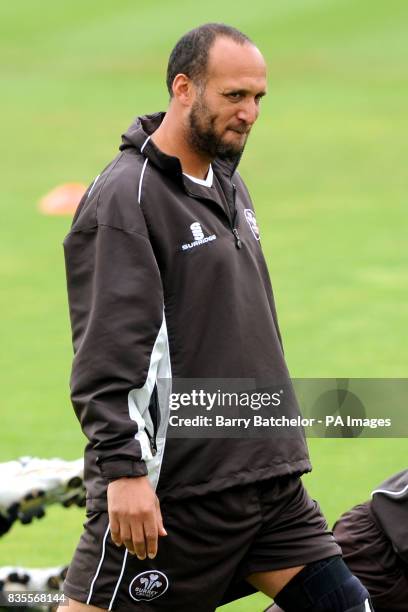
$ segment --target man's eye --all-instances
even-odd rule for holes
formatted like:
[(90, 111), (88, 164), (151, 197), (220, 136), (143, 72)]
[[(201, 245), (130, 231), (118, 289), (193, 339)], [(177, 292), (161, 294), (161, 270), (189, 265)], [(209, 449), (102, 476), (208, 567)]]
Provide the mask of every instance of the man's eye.
[(242, 95), (238, 92), (232, 92), (226, 95), (231, 99), (238, 100), (241, 96)]

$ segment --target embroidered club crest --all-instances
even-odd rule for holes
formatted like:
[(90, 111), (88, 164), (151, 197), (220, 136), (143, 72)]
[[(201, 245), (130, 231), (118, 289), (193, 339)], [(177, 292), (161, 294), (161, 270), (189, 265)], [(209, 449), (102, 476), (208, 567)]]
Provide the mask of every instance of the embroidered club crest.
[(149, 570), (141, 573), (134, 577), (129, 587), (129, 593), (132, 598), (137, 601), (150, 601), (164, 594), (168, 588), (169, 582), (165, 574), (159, 571), (153, 571)]
[(256, 240), (260, 241), (260, 234), (256, 219), (254, 212), (250, 209), (244, 209), (245, 217), (254, 236)]

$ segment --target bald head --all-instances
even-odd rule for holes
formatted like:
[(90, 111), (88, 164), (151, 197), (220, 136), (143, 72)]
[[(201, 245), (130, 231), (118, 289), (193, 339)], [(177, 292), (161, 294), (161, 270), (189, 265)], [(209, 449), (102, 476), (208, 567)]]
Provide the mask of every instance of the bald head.
[(208, 23), (200, 26), (186, 33), (176, 44), (170, 55), (168, 64), (166, 81), (168, 90), (171, 97), (173, 96), (173, 83), (177, 74), (184, 74), (198, 86), (203, 84), (206, 80), (209, 60), (211, 51), (216, 42), (220, 39), (233, 42), (238, 46), (249, 45), (253, 46), (251, 40), (244, 34), (235, 28), (225, 24), (215, 23)]
[(224, 36), (219, 36), (215, 40), (209, 52), (205, 77), (205, 81), (211, 81), (216, 88), (218, 84), (222, 89), (237, 88), (246, 90), (263, 91), (266, 86), (266, 63), (259, 49), (251, 42), (247, 41), (242, 44), (238, 43), (232, 39)]

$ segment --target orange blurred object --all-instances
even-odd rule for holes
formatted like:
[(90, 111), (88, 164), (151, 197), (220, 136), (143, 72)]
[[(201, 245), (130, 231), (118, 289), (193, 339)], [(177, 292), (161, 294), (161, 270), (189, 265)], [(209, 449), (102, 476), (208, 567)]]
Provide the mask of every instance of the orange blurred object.
[(57, 186), (39, 201), (39, 209), (43, 214), (52, 215), (72, 215), (74, 214), (81, 199), (86, 190), (86, 185), (79, 183), (68, 183)]

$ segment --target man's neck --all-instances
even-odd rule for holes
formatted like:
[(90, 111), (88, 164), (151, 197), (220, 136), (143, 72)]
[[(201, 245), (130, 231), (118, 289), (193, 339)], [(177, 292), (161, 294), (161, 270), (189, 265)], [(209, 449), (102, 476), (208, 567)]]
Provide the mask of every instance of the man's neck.
[(158, 148), (165, 154), (176, 157), (180, 160), (182, 167), (184, 173), (200, 179), (205, 179), (212, 159), (206, 156), (200, 155), (192, 149), (188, 142), (186, 141), (182, 124), (170, 116), (171, 110), (165, 116), (161, 124), (152, 135), (151, 139)]

